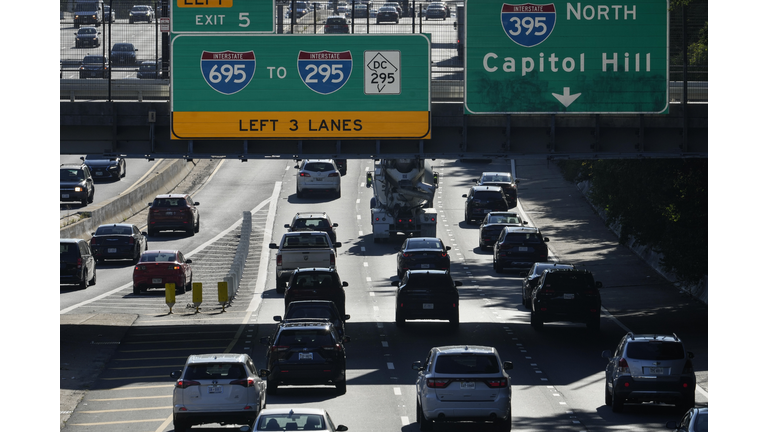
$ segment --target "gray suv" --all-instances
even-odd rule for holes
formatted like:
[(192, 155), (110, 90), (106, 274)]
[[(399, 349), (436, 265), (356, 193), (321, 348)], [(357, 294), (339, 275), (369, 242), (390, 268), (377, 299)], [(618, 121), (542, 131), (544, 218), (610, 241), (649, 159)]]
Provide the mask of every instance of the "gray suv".
[(433, 430), (434, 422), (459, 421), (492, 422), (495, 430), (508, 432), (511, 428), (511, 399), (510, 378), (506, 371), (514, 368), (510, 361), (501, 361), (497, 351), (494, 347), (467, 345), (455, 345), (453, 346), (432, 347), (429, 352), (425, 362), (417, 361), (412, 364), (412, 369), (418, 371), (416, 384), (417, 410), (417, 421), (421, 431)]
[(695, 405), (695, 394), (696, 380), (691, 360), (694, 356), (692, 352), (687, 352), (682, 341), (676, 335), (634, 334), (630, 331), (622, 339), (615, 351), (606, 350), (602, 352), (602, 357), (610, 360), (606, 367), (605, 404), (612, 407), (613, 412), (621, 412), (625, 402), (633, 403), (652, 402), (674, 403), (678, 409), (687, 410)]

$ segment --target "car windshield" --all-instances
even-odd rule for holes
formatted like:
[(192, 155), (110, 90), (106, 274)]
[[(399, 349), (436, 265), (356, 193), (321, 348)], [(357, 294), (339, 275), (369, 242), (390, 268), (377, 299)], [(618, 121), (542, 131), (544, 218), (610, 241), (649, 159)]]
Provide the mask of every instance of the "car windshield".
[(140, 261), (143, 262), (176, 262), (176, 253), (160, 252), (147, 252), (142, 255)]
[(83, 63), (90, 64), (99, 64), (106, 63), (106, 61), (104, 57), (100, 56), (86, 56), (83, 61)]
[(102, 235), (131, 235), (133, 230), (129, 227), (123, 226), (101, 226), (96, 230), (95, 235), (99, 236)]
[(327, 430), (323, 416), (315, 414), (298, 414), (293, 412), (289, 414), (279, 414), (261, 415), (255, 429), (257, 431), (274, 431), (297, 430)]
[(98, 9), (98, 3), (94, 1), (95, 2), (91, 2), (77, 3), (75, 6), (75, 11), (80, 12), (88, 12), (97, 11)]
[(95, 28), (81, 28), (78, 30), (78, 34), (80, 35), (93, 34), (97, 34), (97, 32)]
[(113, 46), (113, 51), (133, 51), (134, 49), (132, 45), (128, 44), (117, 44)]
[(278, 337), (275, 345), (284, 346), (292, 346), (299, 345), (309, 347), (313, 347), (332, 346), (336, 343), (331, 334), (326, 328), (322, 328), (318, 329), (287, 329), (282, 331)]
[(215, 380), (222, 379), (233, 380), (245, 378), (247, 375), (242, 364), (237, 363), (219, 363), (194, 364), (187, 367), (184, 377), (185, 380)]
[(513, 243), (524, 244), (522, 243), (531, 244), (538, 244), (542, 243), (542, 239), (537, 234), (533, 233), (509, 233), (504, 237), (503, 243), (508, 244)]
[(505, 215), (492, 215), (488, 217), (488, 223), (522, 223), (521, 219), (517, 216)]
[(149, 10), (149, 6), (148, 6), (136, 5), (138, 6), (133, 6), (131, 10), (133, 12), (145, 12)]
[(60, 181), (75, 181), (84, 180), (85, 176), (83, 171), (79, 169), (60, 169)]
[(501, 197), (500, 192), (492, 191), (476, 191), (473, 197), (474, 199), (483, 200), (496, 200), (501, 199)]
[(443, 246), (439, 240), (413, 239), (412, 239), (408, 241), (406, 248), (407, 250), (416, 249), (433, 249), (442, 250)]
[(627, 348), (627, 357), (632, 359), (645, 360), (677, 360), (685, 358), (685, 353), (682, 344), (677, 342), (651, 341), (638, 341), (634, 342), (630, 342)]
[(489, 355), (468, 355), (463, 354), (459, 355), (441, 355), (437, 357), (435, 368), (435, 373), (452, 374), (490, 374), (499, 373), (499, 365), (495, 356)]

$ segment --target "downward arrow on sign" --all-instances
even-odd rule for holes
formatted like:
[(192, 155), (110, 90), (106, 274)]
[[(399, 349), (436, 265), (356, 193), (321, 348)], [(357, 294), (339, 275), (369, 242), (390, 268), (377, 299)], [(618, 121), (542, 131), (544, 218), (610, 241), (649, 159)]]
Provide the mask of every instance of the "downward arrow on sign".
[(573, 95), (570, 94), (570, 87), (564, 87), (562, 95), (554, 93), (552, 95), (566, 107), (566, 108), (578, 98), (582, 93), (578, 93)]

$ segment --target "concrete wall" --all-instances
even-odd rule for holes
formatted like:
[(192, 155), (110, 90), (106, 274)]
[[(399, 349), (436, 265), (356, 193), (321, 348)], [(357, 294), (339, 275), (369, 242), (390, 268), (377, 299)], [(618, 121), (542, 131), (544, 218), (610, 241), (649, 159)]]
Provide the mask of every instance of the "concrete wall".
[(119, 223), (147, 208), (147, 203), (151, 202), (156, 195), (169, 192), (188, 175), (195, 165), (183, 159), (176, 159), (162, 166), (160, 170), (145, 181), (126, 193), (88, 208), (92, 216), (60, 228), (60, 238), (76, 238), (89, 239), (99, 225), (111, 223)]

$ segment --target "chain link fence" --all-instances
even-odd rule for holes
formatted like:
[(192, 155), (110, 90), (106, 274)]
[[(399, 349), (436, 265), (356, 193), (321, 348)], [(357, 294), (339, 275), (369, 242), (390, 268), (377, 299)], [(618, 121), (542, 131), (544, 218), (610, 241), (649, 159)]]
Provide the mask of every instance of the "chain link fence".
[[(168, 16), (168, 0), (60, 0), (61, 100), (169, 100), (168, 61), (168, 33), (163, 33), (158, 18)], [(324, 34), (328, 33), (379, 34), (429, 33), (432, 41), (432, 101), (463, 101), (464, 71), (460, 35), (462, 30), (464, 6), (468, 0), (448, 0), (441, 3), (446, 7), (443, 14), (428, 2), (405, 0), (387, 2), (375, 0), (329, 0), (319, 1), (275, 0), (276, 32), (284, 34)], [(707, 74), (706, 41), (707, 3), (703, 0), (695, 0), (688, 8), (685, 18), (680, 9), (670, 11), (670, 100), (681, 101), (683, 78), (683, 48), (689, 47), (687, 73), (689, 101), (707, 102)], [(690, 48), (702, 39), (702, 31), (704, 39), (704, 56), (700, 50), (691, 55)], [(396, 8), (398, 16), (395, 20), (383, 12)], [(346, 27), (332, 24), (338, 22), (342, 17)], [(683, 21), (688, 33), (683, 37)]]

